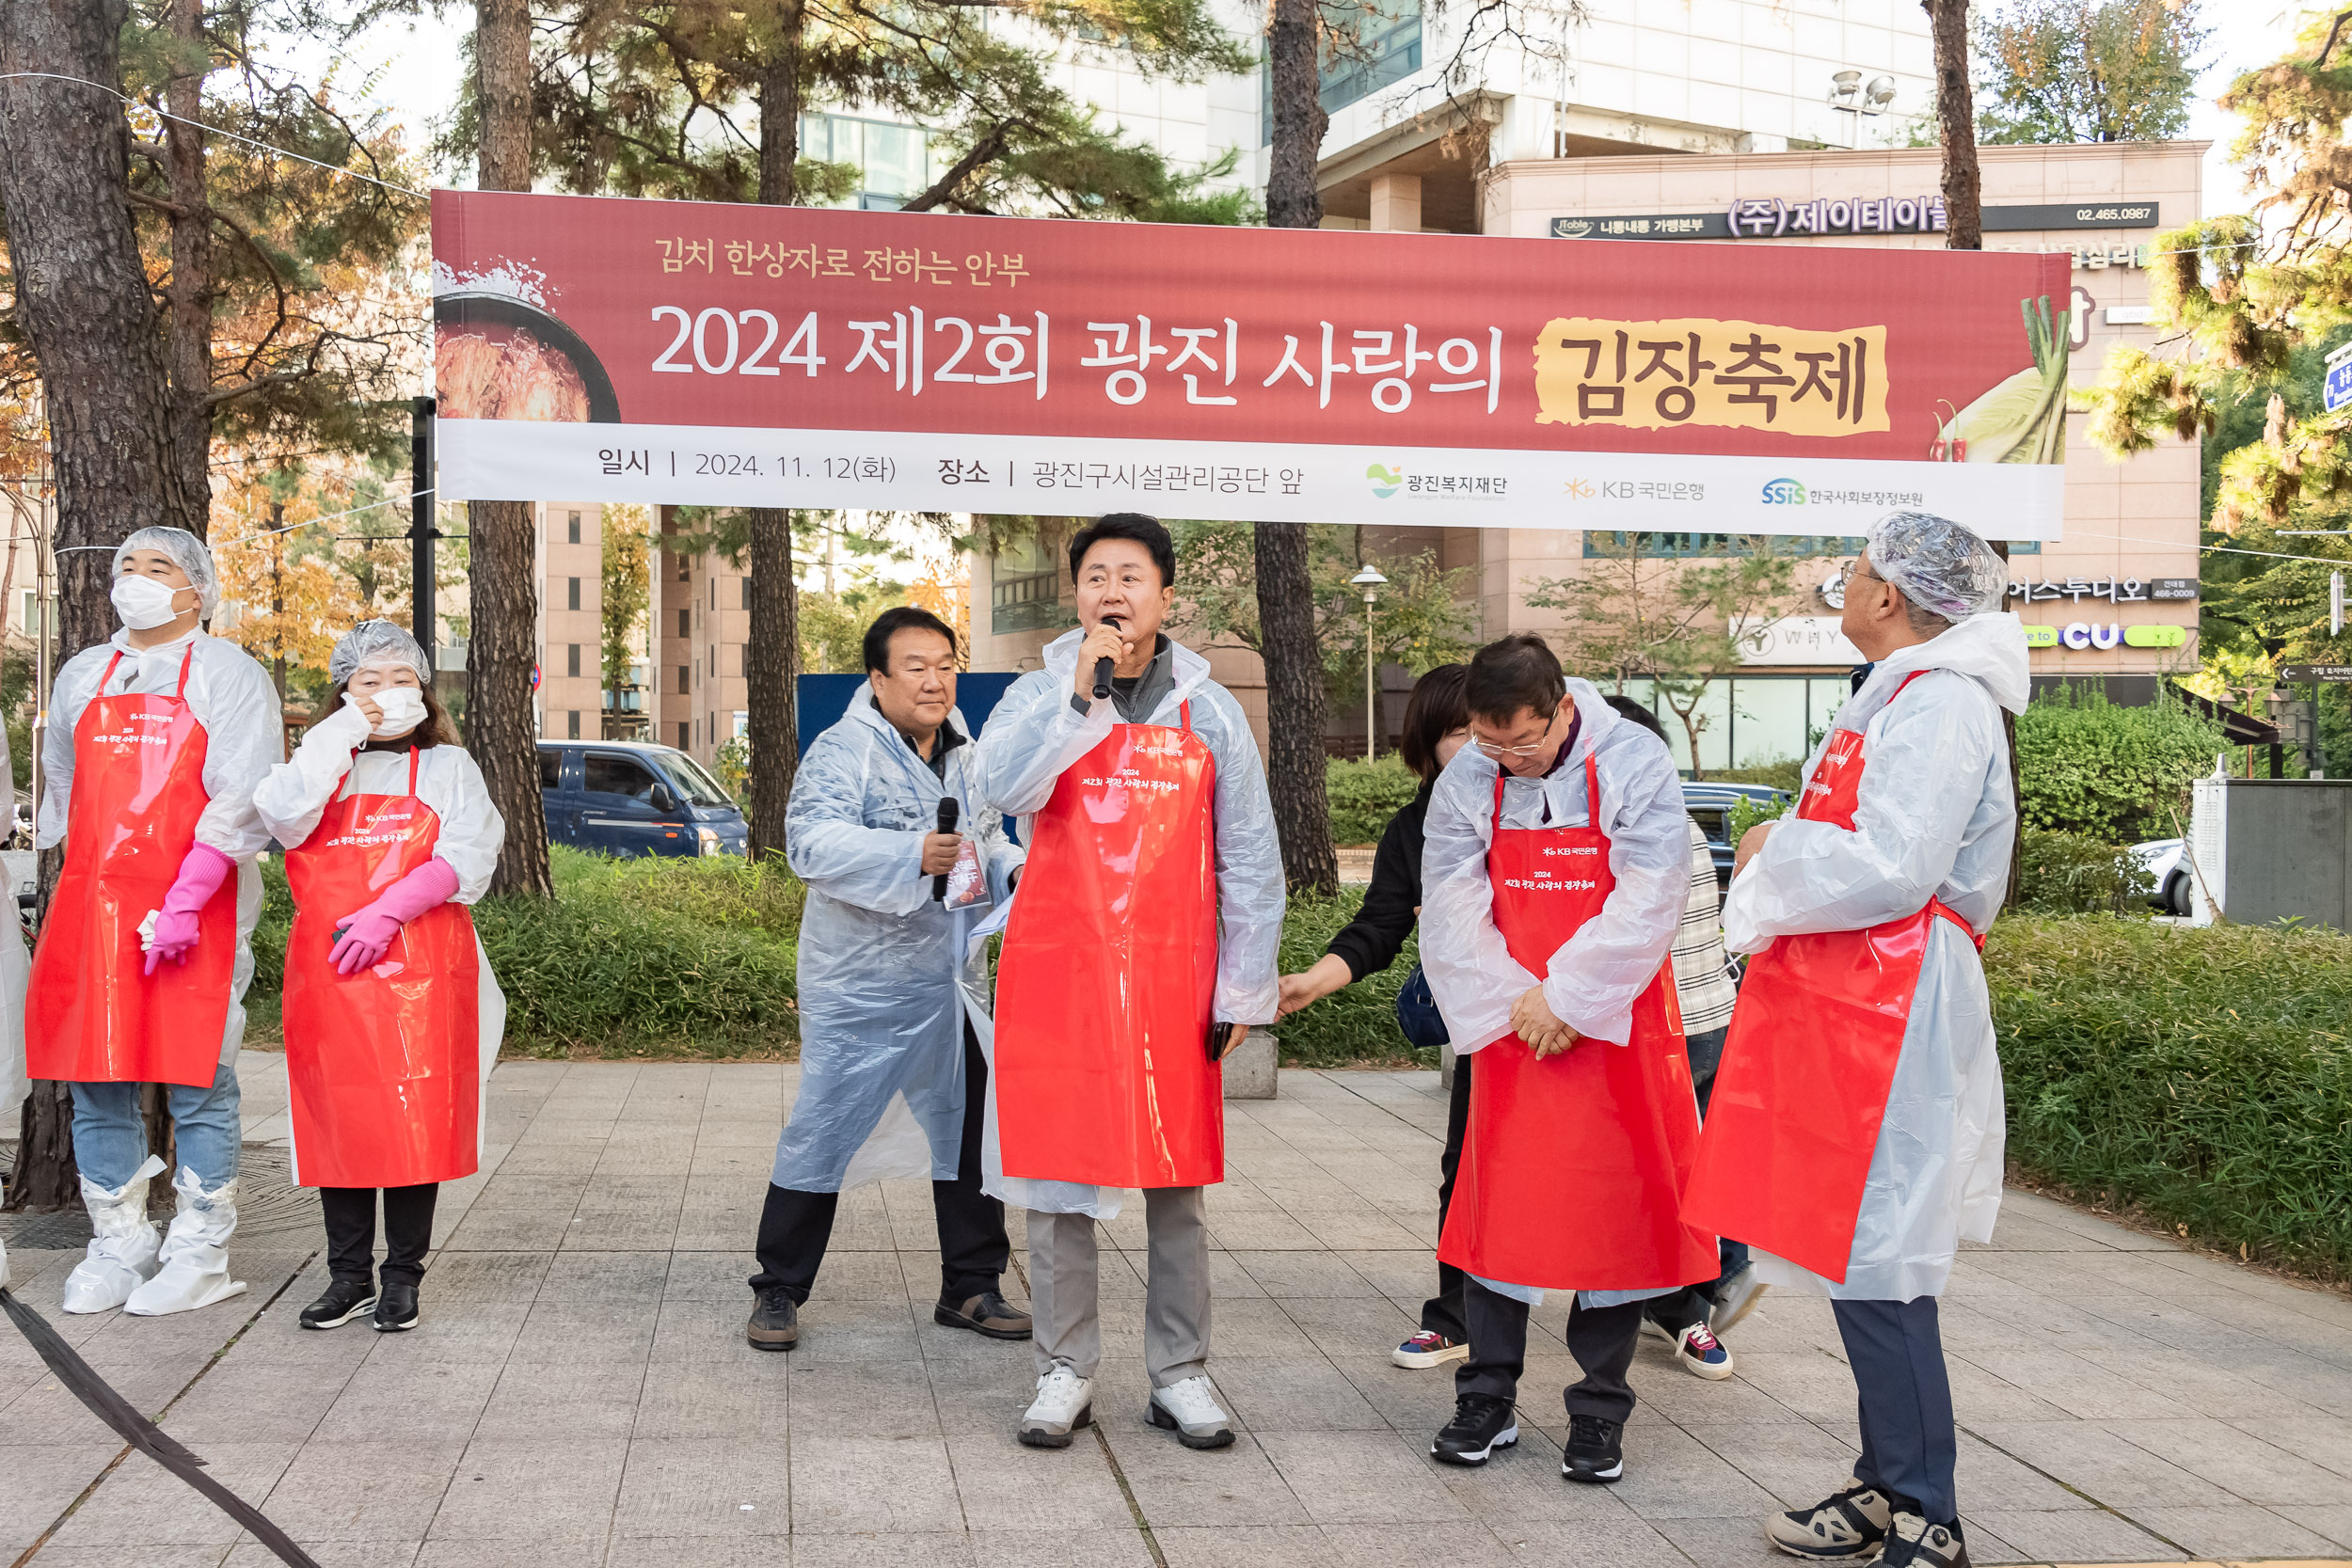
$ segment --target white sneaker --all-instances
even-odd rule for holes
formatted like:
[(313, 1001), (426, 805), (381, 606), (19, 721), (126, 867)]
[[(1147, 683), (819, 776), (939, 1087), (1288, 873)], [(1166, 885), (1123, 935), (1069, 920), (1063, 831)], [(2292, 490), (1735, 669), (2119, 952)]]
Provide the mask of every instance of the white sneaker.
[(1235, 1442), (1229, 1418), (1216, 1400), (1209, 1376), (1198, 1374), (1167, 1387), (1154, 1387), (1145, 1415), (1152, 1426), (1175, 1432), (1184, 1447), (1199, 1449), (1221, 1449)]
[(173, 1184), (180, 1207), (161, 1244), (155, 1275), (131, 1291), (122, 1307), (130, 1315), (159, 1316), (197, 1309), (246, 1291), (246, 1283), (230, 1278), (226, 1244), (237, 1226), (237, 1180), (233, 1177), (207, 1191), (192, 1169), (183, 1166)]
[(109, 1191), (86, 1176), (81, 1179), (81, 1194), (94, 1231), (84, 1259), (75, 1265), (64, 1282), (61, 1306), (65, 1312), (82, 1314), (112, 1310), (123, 1306), (131, 1294), (157, 1272), (160, 1239), (156, 1227), (145, 1215), (151, 1178), (165, 1168), (162, 1161), (151, 1154), (121, 1187)]
[(1016, 1436), (1024, 1446), (1055, 1449), (1070, 1447), (1074, 1429), (1090, 1424), (1092, 1380), (1079, 1376), (1068, 1365), (1057, 1362), (1048, 1372), (1038, 1378), (1035, 1399), (1024, 1415)]

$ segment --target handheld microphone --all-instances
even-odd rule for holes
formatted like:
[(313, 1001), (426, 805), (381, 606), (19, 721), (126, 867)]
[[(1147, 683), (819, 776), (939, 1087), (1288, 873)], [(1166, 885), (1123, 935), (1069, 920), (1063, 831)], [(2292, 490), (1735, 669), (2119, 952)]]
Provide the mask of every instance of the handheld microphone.
[[(1114, 661), (1110, 657), (1097, 659), (1093, 681), (1092, 698), (1101, 700), (1111, 696)], [(1100, 623), (1117, 629), (1124, 629), (1121, 617), (1107, 616)]]
[[(938, 805), (935, 832), (942, 833), (953, 832), (957, 826), (960, 809), (958, 799), (950, 795), (943, 797)], [(933, 876), (931, 896), (934, 901), (944, 901), (948, 878), (946, 872)]]

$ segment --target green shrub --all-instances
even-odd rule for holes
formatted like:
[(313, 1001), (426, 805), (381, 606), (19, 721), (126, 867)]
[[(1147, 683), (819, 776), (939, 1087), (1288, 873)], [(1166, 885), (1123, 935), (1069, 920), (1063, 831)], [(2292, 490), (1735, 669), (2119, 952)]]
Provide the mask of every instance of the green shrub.
[(2330, 1278), (2352, 1275), (2352, 935), (2281, 927), (2181, 927), (2104, 918), (2046, 919), (2020, 916), (1996, 923), (1987, 951), (1987, 970), (2006, 1077), (2010, 1158), (2078, 1196), (2134, 1207), (2226, 1249), (2276, 1259)]
[(2055, 831), (2026, 830), (2020, 862), (2019, 900), (2025, 910), (2046, 914), (2094, 913), (2144, 913), (2154, 880), (2128, 847), (2107, 844), (2084, 835)]
[(1752, 828), (1762, 823), (1779, 820), (1788, 808), (1784, 804), (1777, 804), (1752, 797), (1743, 797), (1734, 802), (1728, 816), (1726, 829), (1729, 843), (1736, 848), (1743, 835)]
[[(1306, 1067), (1365, 1065), (1400, 1067), (1414, 1065), (1417, 1056), (1396, 1023), (1394, 1009), (1397, 993), (1418, 961), (1417, 937), (1409, 940), (1391, 967), (1332, 993), (1274, 1025), (1283, 1065)], [(1351, 889), (1329, 900), (1293, 897), (1285, 920), (1278, 965), (1283, 974), (1302, 972), (1322, 957), (1331, 938), (1354, 919), (1362, 899), (1362, 890)], [(1420, 1065), (1437, 1066), (1433, 1059)]]
[(1376, 843), (1391, 817), (1417, 795), (1422, 781), (1393, 753), (1371, 763), (1332, 759), (1327, 763), (1327, 786), (1332, 839), (1335, 845), (1364, 845)]
[(2035, 698), (2015, 724), (2022, 785), (2021, 812), (2027, 829), (2057, 829), (2110, 843), (2177, 835), (2173, 816), (2186, 823), (2190, 782), (2211, 770), (2216, 753), (2227, 749), (2220, 725), (2169, 695), (2143, 708), (2111, 705), (2102, 692), (2060, 685)]
[(1785, 791), (1793, 796), (1802, 786), (1803, 759), (1792, 758), (1741, 768), (1709, 771), (1706, 783), (1761, 784)]

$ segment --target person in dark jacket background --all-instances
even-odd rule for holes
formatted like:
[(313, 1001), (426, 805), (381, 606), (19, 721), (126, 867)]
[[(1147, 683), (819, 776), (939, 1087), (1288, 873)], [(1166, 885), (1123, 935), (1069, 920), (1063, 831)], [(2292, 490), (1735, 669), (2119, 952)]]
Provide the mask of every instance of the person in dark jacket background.
[[(1377, 847), (1372, 879), (1357, 918), (1332, 939), (1324, 957), (1307, 970), (1280, 977), (1280, 1013), (1285, 1016), (1392, 964), (1416, 927), (1422, 897), (1422, 822), (1436, 778), (1468, 740), (1467, 664), (1438, 666), (1418, 679), (1408, 699), (1400, 747), (1401, 757), (1422, 780), (1419, 792), (1390, 821)], [(1418, 1369), (1437, 1366), (1467, 1356), (1467, 1332), (1462, 1316), (1463, 1275), (1451, 1265), (1439, 1263), (1439, 1291), (1423, 1305), (1421, 1329), (1391, 1353), (1395, 1365)], [(1435, 1049), (1446, 1044), (1446, 1034), (1425, 978), (1417, 964), (1400, 991), (1396, 1005), (1399, 1027), (1416, 1049)], [(1440, 1227), (1453, 1191), (1470, 1104), (1470, 1061), (1466, 1057), (1455, 1061), (1438, 1195)]]

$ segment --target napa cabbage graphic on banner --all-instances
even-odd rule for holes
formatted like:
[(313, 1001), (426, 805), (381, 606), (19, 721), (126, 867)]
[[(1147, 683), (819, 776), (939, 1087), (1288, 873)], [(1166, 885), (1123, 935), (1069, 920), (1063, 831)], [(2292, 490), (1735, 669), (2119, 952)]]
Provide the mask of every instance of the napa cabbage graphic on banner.
[(1576, 529), (1605, 504), (1612, 529), (1858, 535), (1889, 506), (1922, 505), (2021, 541), (2059, 538), (2062, 514), (2068, 262), (2064, 254), (1650, 245), (1639, 243), (1120, 224), (445, 190), (434, 195), (433, 258), (442, 494), (453, 499), (592, 494), (619, 502), (1081, 515), (1130, 509), (1203, 519)]

